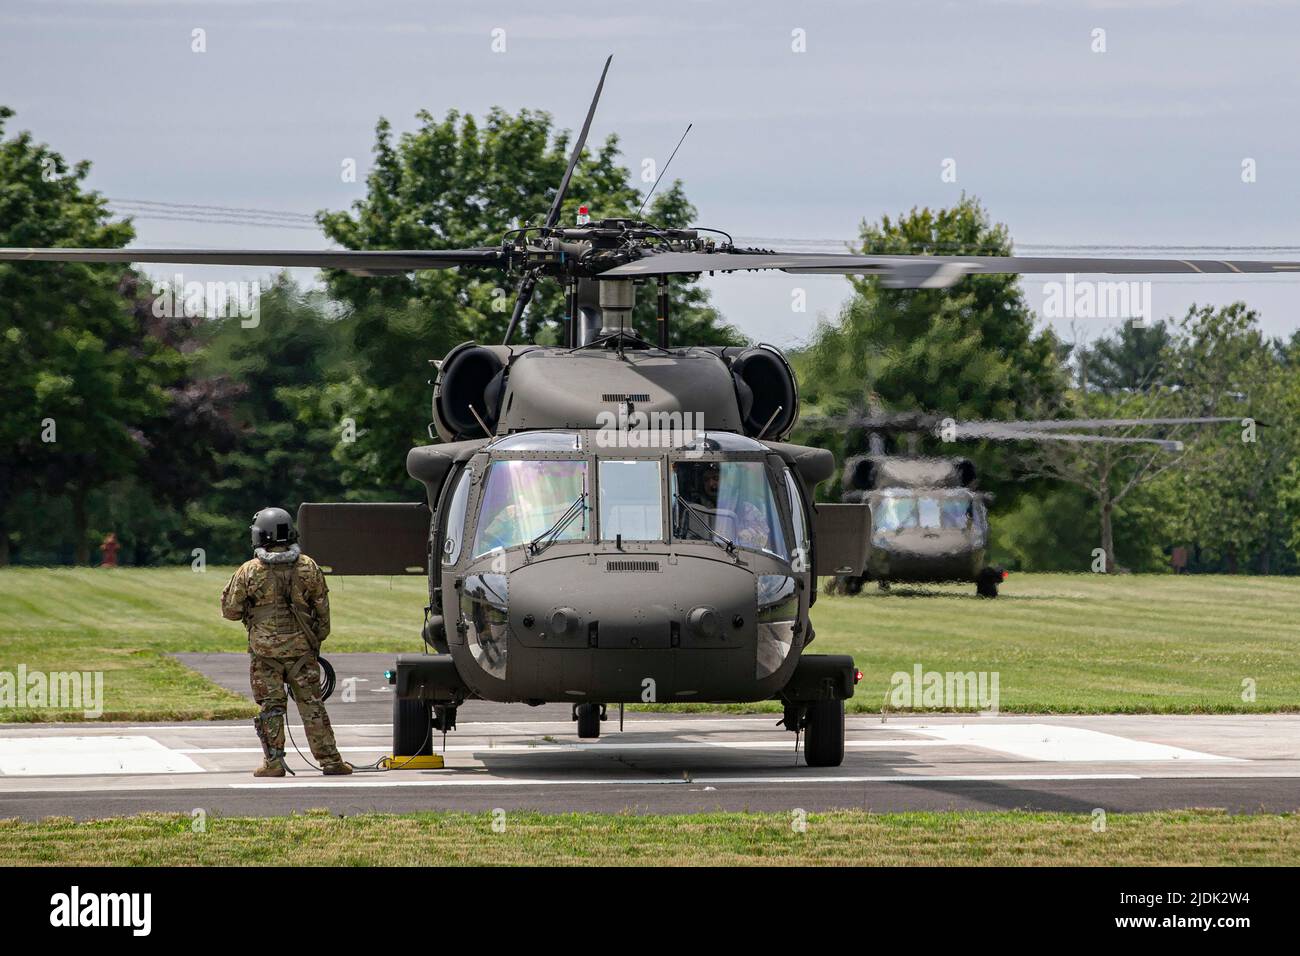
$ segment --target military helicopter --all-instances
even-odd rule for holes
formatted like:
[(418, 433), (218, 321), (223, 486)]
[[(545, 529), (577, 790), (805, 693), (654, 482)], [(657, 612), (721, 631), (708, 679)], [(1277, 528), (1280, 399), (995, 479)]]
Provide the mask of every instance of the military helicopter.
[[(842, 502), (866, 506), (870, 512), (870, 533), (863, 541), (862, 574), (839, 576), (837, 583), (847, 594), (859, 594), (868, 579), (885, 591), (894, 583), (974, 582), (979, 597), (995, 598), (1008, 572), (987, 562), (989, 494), (977, 490), (977, 466), (967, 458), (917, 455), (916, 439), (927, 433), (946, 443), (963, 440), (1103, 442), (1121, 444), (1148, 444), (1172, 453), (1183, 449), (1181, 441), (1132, 435), (1111, 436), (1092, 434), (1087, 430), (1236, 422), (1225, 417), (1178, 417), (1131, 419), (1056, 419), (1013, 421), (958, 421), (952, 417), (916, 411), (897, 413), (875, 413), (822, 421), (838, 428), (867, 432), (869, 453), (847, 458), (842, 477)], [(891, 436), (908, 438), (909, 454), (886, 454), (885, 438)]]
[[(103, 263), (136, 262), (323, 268), (378, 275), (463, 266), (495, 267), (518, 277), (517, 296), (502, 345), (458, 345), (438, 364), (430, 429), (442, 441), (410, 450), (406, 470), (425, 487), (424, 500), (408, 503), (303, 503), (298, 513), (302, 544), (331, 574), (427, 574), (430, 595), (421, 634), (430, 652), (399, 656), (394, 669), (394, 753), (429, 753), (433, 732), (454, 729), (457, 708), (467, 700), (570, 703), (579, 738), (597, 738), (610, 703), (782, 701), (784, 727), (804, 737), (809, 766), (838, 766), (844, 753), (844, 705), (861, 676), (850, 656), (810, 654), (817, 576), (862, 574), (872, 512), (866, 502), (815, 503), (814, 489), (836, 472), (830, 451), (785, 442), (799, 415), (798, 383), (784, 354), (768, 345), (739, 348), (696, 347), (672, 342), (668, 276), (778, 269), (791, 273), (874, 275), (890, 287), (948, 287), (970, 273), (1272, 273), (1300, 269), (1300, 262), (784, 253), (738, 246), (719, 229), (667, 229), (639, 219), (608, 218), (563, 225), (558, 221), (613, 58), (606, 64), (545, 220), (506, 232), (499, 245), (459, 249), (290, 251), (284, 250), (0, 248), (0, 260)], [(562, 347), (511, 343), (539, 280), (563, 284)], [(630, 320), (636, 289), (657, 284), (657, 341), (635, 335)]]

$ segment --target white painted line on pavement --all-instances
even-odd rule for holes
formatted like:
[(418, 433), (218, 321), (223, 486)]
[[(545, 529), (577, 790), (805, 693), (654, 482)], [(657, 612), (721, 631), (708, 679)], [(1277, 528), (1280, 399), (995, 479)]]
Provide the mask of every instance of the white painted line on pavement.
[(306, 779), (282, 779), (272, 782), (232, 783), (227, 786), (232, 789), (322, 788), (335, 787), (352, 788), (494, 786), (514, 787), (597, 786), (605, 787), (673, 785), (768, 784), (799, 785), (861, 783), (893, 783), (922, 784), (936, 782), (1013, 782), (1114, 780), (1139, 780), (1144, 778), (1135, 774), (1104, 774), (1038, 775), (1011, 775), (861, 776), (794, 776), (725, 777), (659, 778), (506, 778), (484, 777), (383, 781)]
[[(794, 749), (794, 739), (785, 740), (759, 741), (707, 741), (636, 743), (607, 742), (579, 743), (498, 744), (457, 744), (434, 748), (434, 753), (477, 753), (482, 752), (520, 754), (571, 753), (613, 754), (618, 752), (637, 751), (713, 750), (722, 749), (751, 750)], [(957, 746), (946, 741), (931, 739), (892, 739), (876, 741), (846, 741), (845, 746), (851, 749), (902, 749)], [(172, 752), (184, 754), (262, 753), (261, 747), (217, 747), (213, 748), (174, 748)], [(338, 746), (340, 752), (373, 753), (387, 752), (392, 747), (386, 746)]]

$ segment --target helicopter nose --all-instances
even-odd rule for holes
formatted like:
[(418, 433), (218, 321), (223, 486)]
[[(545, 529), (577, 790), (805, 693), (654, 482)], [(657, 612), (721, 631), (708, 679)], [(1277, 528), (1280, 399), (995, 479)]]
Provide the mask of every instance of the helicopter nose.
[(756, 584), (753, 572), (714, 560), (650, 558), (638, 562), (636, 570), (625, 570), (626, 558), (599, 559), (596, 564), (566, 557), (516, 569), (509, 578), (509, 612), (511, 634), (525, 646), (556, 649), (580, 647), (615, 649), (729, 648), (753, 642), (756, 623)]

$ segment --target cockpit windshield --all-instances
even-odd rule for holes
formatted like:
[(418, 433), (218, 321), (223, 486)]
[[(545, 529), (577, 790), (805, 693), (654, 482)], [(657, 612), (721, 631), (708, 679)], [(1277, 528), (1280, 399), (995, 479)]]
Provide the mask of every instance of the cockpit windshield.
[(677, 540), (716, 540), (739, 547), (766, 552), (788, 560), (789, 554), (766, 466), (761, 461), (677, 461), (672, 464), (672, 515), (673, 537)]
[[(587, 535), (589, 504), (587, 500), (587, 462), (580, 460), (544, 460), (500, 459), (489, 465), (473, 551), (475, 558), (499, 548), (511, 548), (548, 535), (555, 541), (583, 540)], [(576, 508), (581, 512), (560, 527), (556, 527), (570, 510)]]
[(917, 496), (900, 494), (882, 496), (872, 506), (873, 529), (878, 532), (892, 532), (906, 529), (947, 530), (964, 530), (975, 522), (974, 499), (966, 494), (947, 496)]
[[(443, 563), (453, 567), (462, 557), (459, 540), (464, 529), (466, 552), (472, 560), (500, 551), (526, 547), (531, 559), (556, 544), (583, 541), (641, 545), (679, 541), (708, 542), (729, 552), (744, 548), (790, 561), (793, 547), (805, 547), (802, 538), (791, 543), (781, 508), (785, 503), (767, 461), (751, 455), (741, 460), (719, 460), (718, 456), (678, 458), (676, 448), (665, 455), (629, 453), (583, 455), (586, 445), (575, 449), (541, 434), (529, 436), (531, 445), (502, 439), (504, 457), (495, 457), (498, 447), (492, 446), (481, 479), (468, 469), (448, 507)], [(472, 528), (455, 515), (478, 512)], [(477, 507), (470, 506), (471, 487), (480, 489)], [(794, 527), (802, 528), (800, 511)]]

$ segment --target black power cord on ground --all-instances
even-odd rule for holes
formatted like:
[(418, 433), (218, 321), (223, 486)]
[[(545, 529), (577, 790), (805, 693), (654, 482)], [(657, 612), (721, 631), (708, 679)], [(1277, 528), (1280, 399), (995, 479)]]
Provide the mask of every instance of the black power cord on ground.
[[(372, 764), (362, 765), (352, 765), (354, 772), (387, 772), (391, 770), (401, 770), (415, 759), (418, 754), (407, 757), (406, 761), (401, 765), (385, 767), (381, 765), (386, 758), (382, 757)], [(323, 769), (304, 756), (293, 736), (291, 727), (286, 714), (285, 727), (290, 741), (299, 757), (310, 767), (319, 772), (324, 773)], [(416, 751), (422, 751), (425, 745), (430, 742), (433, 728), (431, 720), (426, 736)]]

